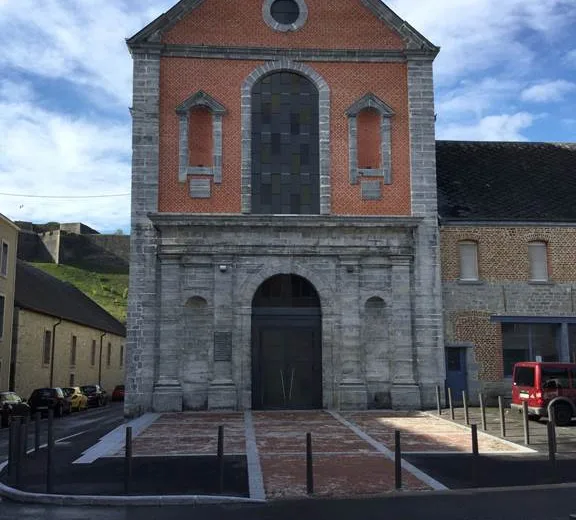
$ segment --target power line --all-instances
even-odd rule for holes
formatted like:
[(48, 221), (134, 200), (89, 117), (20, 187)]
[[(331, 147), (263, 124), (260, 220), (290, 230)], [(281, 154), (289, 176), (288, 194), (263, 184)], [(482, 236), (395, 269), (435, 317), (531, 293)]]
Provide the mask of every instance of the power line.
[(34, 198), (57, 199), (76, 199), (99, 198), (118, 197), (122, 197), (129, 196), (130, 193), (111, 194), (93, 195), (80, 195), (76, 196), (56, 195), (32, 195), (26, 194), (4, 193), (0, 192), (0, 196), (20, 197), (29, 198)]

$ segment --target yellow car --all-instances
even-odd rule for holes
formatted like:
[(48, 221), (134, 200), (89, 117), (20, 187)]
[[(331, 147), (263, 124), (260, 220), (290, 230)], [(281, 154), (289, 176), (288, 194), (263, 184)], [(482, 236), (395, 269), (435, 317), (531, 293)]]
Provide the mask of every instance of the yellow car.
[(82, 393), (79, 387), (68, 387), (62, 389), (66, 398), (71, 402), (71, 411), (80, 411), (88, 409), (88, 400), (87, 396)]

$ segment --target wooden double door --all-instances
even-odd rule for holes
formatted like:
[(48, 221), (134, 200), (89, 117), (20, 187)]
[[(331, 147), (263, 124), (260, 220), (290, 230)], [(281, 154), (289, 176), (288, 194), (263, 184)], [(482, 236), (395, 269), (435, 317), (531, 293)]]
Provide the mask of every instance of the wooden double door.
[(321, 317), (318, 309), (274, 309), (274, 314), (267, 314), (262, 308), (260, 313), (253, 315), (252, 330), (252, 405), (254, 409), (322, 409)]

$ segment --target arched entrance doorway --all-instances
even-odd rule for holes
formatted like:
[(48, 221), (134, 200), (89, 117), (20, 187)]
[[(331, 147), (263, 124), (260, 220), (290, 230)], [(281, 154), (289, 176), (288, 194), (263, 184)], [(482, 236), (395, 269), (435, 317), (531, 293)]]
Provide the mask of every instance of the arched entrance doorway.
[(321, 310), (320, 300), (316, 291), (312, 284), (300, 276), (283, 274), (270, 278), (262, 284), (256, 292), (252, 304), (252, 408), (257, 409), (314, 409), (322, 407)]

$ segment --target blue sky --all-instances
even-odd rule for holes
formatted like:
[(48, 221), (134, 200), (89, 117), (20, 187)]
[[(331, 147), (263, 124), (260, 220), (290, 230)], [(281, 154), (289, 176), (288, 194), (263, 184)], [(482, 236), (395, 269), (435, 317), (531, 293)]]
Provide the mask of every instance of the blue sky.
[[(0, 0), (0, 212), (15, 220), (84, 222), (103, 232), (129, 229), (130, 153), (131, 59), (123, 41), (170, 7), (176, 0)], [(388, 5), (442, 49), (435, 65), (437, 132), (438, 139), (489, 140), (576, 141), (576, 1), (567, 0), (389, 0)]]

